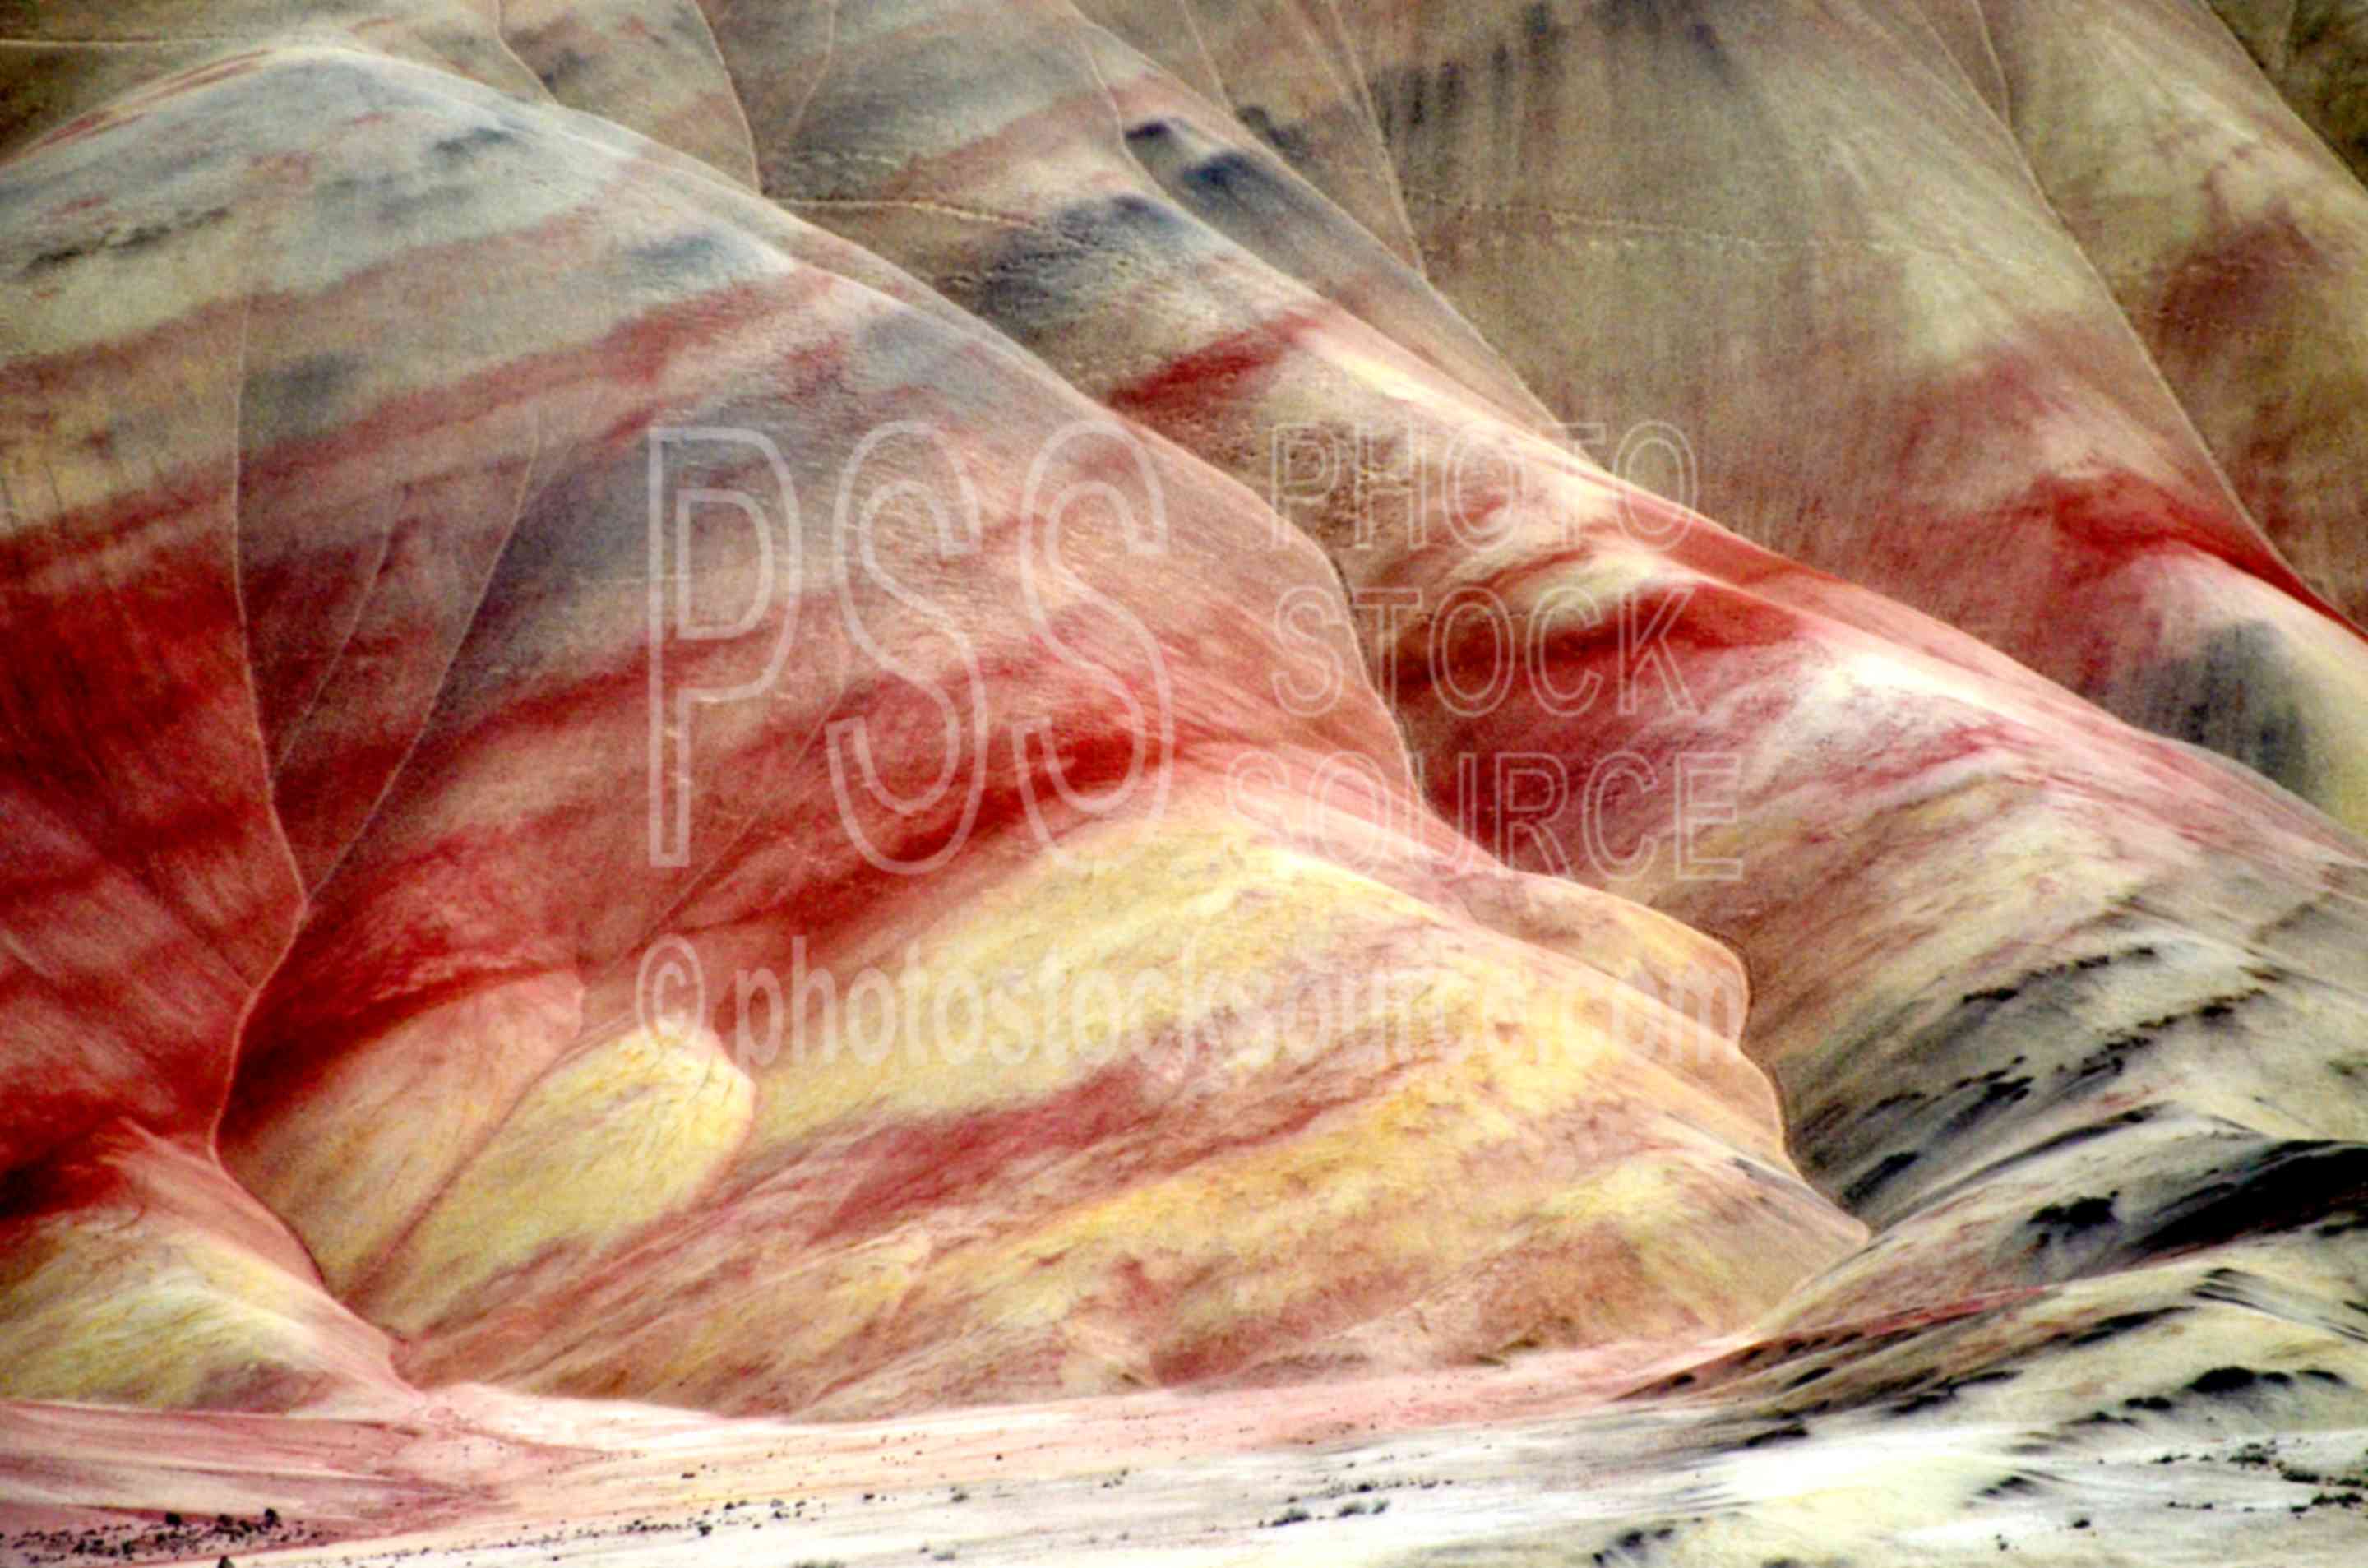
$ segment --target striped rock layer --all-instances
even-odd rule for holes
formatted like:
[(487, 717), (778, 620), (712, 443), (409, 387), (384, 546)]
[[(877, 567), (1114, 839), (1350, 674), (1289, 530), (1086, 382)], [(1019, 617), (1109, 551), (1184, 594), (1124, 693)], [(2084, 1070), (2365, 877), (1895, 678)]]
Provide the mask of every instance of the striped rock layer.
[(1294, 610), (1338, 595), (1323, 556), (1235, 483), (1087, 401), (891, 267), (643, 138), (403, 62), (306, 43), (240, 52), (59, 131), (10, 164), (9, 471), (10, 1171), (7, 1392), (205, 1402), (297, 1396), (338, 1380), (484, 1381), (743, 1409), (846, 1411), (1209, 1377), (1265, 1365), (1417, 1364), (1525, 1342), (1667, 1341), (1736, 1327), (1861, 1233), (1793, 1174), (1768, 1079), (1738, 1055), (1743, 976), (1723, 947), (1620, 897), (1506, 868), (1432, 813), (1349, 637)]
[(458, 1381), (824, 1415), (1283, 1372), (1446, 1364), (1516, 1346), (1750, 1342), (1666, 1384), (1787, 1415), (1988, 1408), (2019, 1422), (2357, 1424), (2368, 1379), (2368, 668), (2357, 419), (2368, 197), (2218, 24), (2174, 3), (1406, 5), (1015, 0), (10, 7), (0, 62), (0, 1396), (268, 1408)]

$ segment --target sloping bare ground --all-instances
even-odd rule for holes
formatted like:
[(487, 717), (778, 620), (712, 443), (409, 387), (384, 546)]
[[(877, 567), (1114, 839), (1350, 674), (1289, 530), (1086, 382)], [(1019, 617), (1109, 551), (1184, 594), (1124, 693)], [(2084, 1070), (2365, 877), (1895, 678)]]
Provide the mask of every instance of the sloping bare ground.
[(716, 1419), (642, 1406), (529, 1400), (481, 1389), (453, 1391), (430, 1414), (400, 1419), (184, 1416), (21, 1404), (0, 1412), (0, 1554), (26, 1564), (100, 1561), (380, 1564), (691, 1563), (1273, 1563), (1907, 1564), (1967, 1562), (2351, 1564), (2368, 1528), (2368, 1430), (2332, 1431), (2271, 1441), (2078, 1440), (2002, 1425), (1839, 1418), (1815, 1431), (1679, 1404), (1636, 1409), (1605, 1398), (1629, 1377), (1611, 1357), (1556, 1354), (1452, 1373), (1273, 1388), (1138, 1395), (826, 1426)]

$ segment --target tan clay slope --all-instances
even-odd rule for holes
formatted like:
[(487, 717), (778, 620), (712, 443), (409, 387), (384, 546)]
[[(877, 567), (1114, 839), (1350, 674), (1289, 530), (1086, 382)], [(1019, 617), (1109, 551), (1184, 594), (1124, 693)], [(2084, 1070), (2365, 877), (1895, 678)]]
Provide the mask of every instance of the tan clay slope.
[(2212, 6), (2266, 76), (2356, 176), (2368, 176), (2368, 10), (2356, 0), (2213, 0)]
[(1683, 433), (1693, 470), (1641, 447), (1637, 472), (1759, 542), (1900, 598), (1970, 631), (2135, 723), (2234, 756), (2356, 827), (2368, 824), (2368, 642), (2326, 611), (2368, 607), (2362, 312), (2368, 198), (2316, 143), (2206, 12), (2180, 1), (1744, 5), (1699, 0), (1551, 5), (1493, 3), (1360, 8), (1358, 35), (1431, 279), (1497, 344), (1560, 417), (1622, 434), (1656, 421)]

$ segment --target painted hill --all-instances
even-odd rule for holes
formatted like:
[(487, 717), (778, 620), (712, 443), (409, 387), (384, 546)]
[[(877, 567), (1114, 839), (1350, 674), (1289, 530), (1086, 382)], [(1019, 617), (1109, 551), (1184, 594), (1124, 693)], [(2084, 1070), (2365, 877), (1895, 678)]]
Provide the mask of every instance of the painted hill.
[(980, 1402), (1434, 1375), (1519, 1351), (1568, 1350), (1668, 1419), (2204, 1439), (2368, 1426), (2368, 785), (2366, 192), (2342, 160), (2346, 32), (2165, 1), (1331, 6), (1327, 1), (157, 5), (0, 7), (0, 1399), (230, 1411), (566, 1424), (564, 1394), (747, 1416), (901, 1417)]

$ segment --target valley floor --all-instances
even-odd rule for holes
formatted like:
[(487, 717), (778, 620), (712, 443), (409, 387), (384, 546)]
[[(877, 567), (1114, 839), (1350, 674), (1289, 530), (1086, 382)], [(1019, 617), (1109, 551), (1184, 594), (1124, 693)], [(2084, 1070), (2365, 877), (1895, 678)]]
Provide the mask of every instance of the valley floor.
[(1968, 1562), (2351, 1565), (2368, 1550), (2368, 1429), (2183, 1443), (1851, 1413), (1806, 1428), (1737, 1416), (1712, 1403), (1615, 1402), (1636, 1370), (1612, 1357), (1558, 1354), (1442, 1374), (983, 1408), (895, 1421), (823, 1426), (712, 1418), (646, 1406), (534, 1400), (482, 1389), (448, 1390), (418, 1412), (312, 1417), (165, 1415), (63, 1405), (0, 1406), (0, 1558), (23, 1564), (191, 1562), (279, 1566), (745, 1564), (786, 1568), (936, 1562), (1100, 1565), (1308, 1563), (1906, 1565)]

